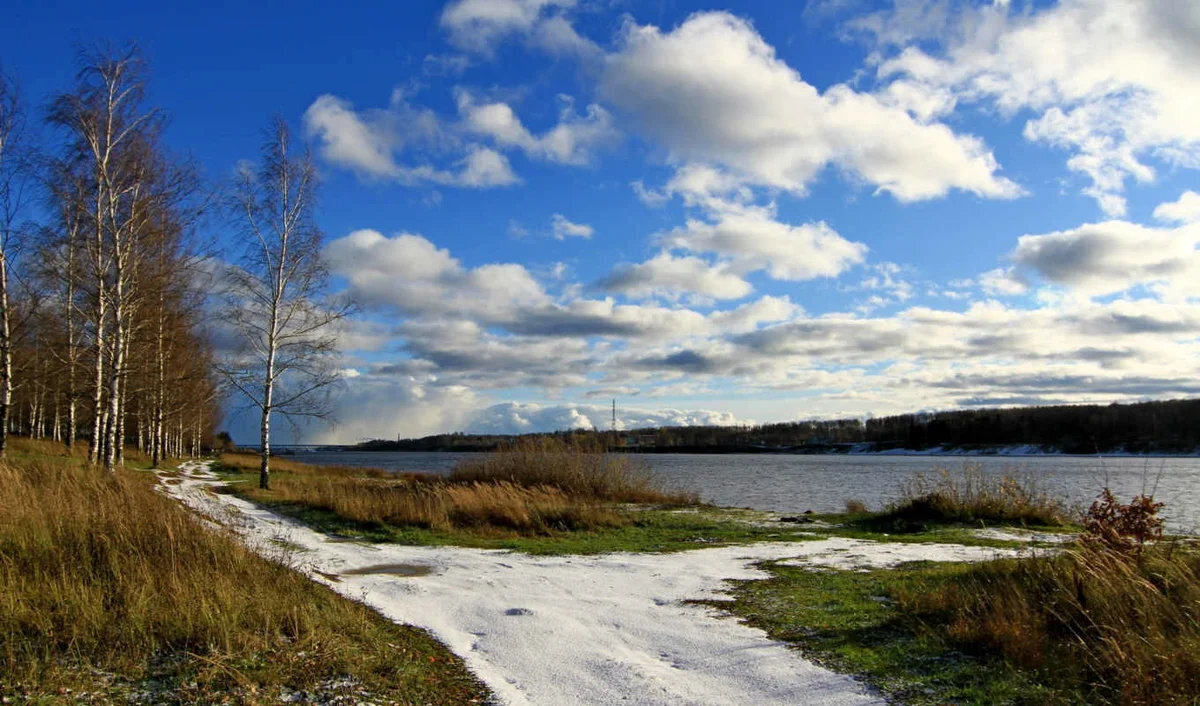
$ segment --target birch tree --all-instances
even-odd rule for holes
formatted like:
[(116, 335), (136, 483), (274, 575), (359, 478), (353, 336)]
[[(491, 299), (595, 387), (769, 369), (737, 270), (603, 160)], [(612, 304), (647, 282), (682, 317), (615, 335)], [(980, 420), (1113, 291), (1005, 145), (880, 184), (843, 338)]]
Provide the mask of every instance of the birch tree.
[(308, 149), (294, 150), (286, 123), (277, 117), (272, 124), (257, 172), (246, 168), (239, 176), (231, 206), (246, 250), (239, 267), (229, 268), (225, 319), (239, 339), (239, 350), (220, 369), (228, 383), (247, 399), (260, 418), (260, 488), (269, 488), (271, 416), (278, 415), (290, 421), (326, 417), (330, 411), (330, 392), (339, 378), (335, 365), (334, 324), (346, 315), (349, 307), (334, 302), (328, 295), (328, 272), (321, 258), (322, 235), (313, 219), (316, 174)]
[(137, 227), (145, 212), (138, 206), (145, 197), (147, 165), (139, 148), (152, 141), (160, 122), (158, 112), (141, 106), (145, 88), (142, 77), (143, 65), (134, 47), (119, 53), (97, 53), (86, 60), (74, 91), (58, 97), (51, 106), (50, 121), (68, 131), (72, 159), (83, 161), (90, 180), (89, 235), (84, 245), (91, 271), (94, 298), (91, 309), (94, 361), (91, 435), (88, 458), (94, 463), (102, 458), (106, 469), (112, 472), (117, 458), (116, 431), (119, 427), (120, 399), (124, 354), (128, 347), (129, 299), (134, 268)]
[(19, 140), (23, 125), (23, 117), (16, 88), (4, 73), (0, 70), (0, 458), (5, 456), (13, 389), (13, 347), (10, 281), (10, 263), (27, 181), (28, 166), (20, 149)]
[(80, 278), (80, 244), (86, 228), (87, 210), (86, 175), (80, 173), (78, 165), (55, 160), (48, 168), (46, 182), (49, 210), (53, 215), (53, 223), (42, 231), (42, 276), (50, 285), (61, 331), (61, 344), (52, 349), (62, 366), (63, 401), (66, 410), (61, 439), (69, 450), (74, 446), (78, 427), (77, 407), (80, 399), (79, 373), (83, 351), (78, 295), (78, 285)]

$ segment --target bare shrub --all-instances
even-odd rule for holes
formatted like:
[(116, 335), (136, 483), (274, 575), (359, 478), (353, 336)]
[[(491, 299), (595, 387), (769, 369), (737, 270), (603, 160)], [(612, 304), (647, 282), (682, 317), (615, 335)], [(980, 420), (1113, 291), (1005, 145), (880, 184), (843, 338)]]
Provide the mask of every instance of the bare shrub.
[(1120, 504), (1106, 486), (1090, 507), (1084, 519), (1084, 532), (1082, 538), (1085, 542), (1116, 552), (1140, 557), (1147, 542), (1161, 539), (1164, 521), (1157, 515), (1164, 503), (1154, 501), (1152, 496), (1136, 495), (1129, 504)]

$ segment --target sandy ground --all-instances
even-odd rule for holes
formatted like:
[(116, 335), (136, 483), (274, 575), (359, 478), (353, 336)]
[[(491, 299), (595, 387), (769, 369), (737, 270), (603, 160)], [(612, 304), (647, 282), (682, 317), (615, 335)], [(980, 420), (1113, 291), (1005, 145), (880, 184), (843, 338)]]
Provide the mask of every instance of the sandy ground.
[(826, 670), (758, 630), (685, 600), (721, 597), (726, 579), (767, 578), (753, 563), (771, 558), (820, 567), (865, 568), (916, 560), (981, 560), (1016, 552), (958, 545), (895, 544), (840, 538), (794, 543), (765, 543), (663, 554), (537, 557), (507, 551), (369, 544), (338, 541), (236, 497), (208, 492), (218, 481), (202, 462), (182, 465), (182, 483), (160, 487), (203, 515), (235, 529), (249, 545), (270, 558), (284, 561), (342, 594), (365, 603), (392, 620), (425, 628), (461, 657), (505, 704), (880, 704), (884, 701), (851, 677)]

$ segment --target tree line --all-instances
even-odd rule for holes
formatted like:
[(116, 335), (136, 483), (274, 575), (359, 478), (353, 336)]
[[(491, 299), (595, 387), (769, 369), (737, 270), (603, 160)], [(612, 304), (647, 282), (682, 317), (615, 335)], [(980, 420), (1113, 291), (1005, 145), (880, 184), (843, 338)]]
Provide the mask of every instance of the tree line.
[[(348, 309), (323, 297), (328, 279), (320, 260), (321, 234), (312, 221), (316, 171), (306, 150), (293, 150), (286, 124), (277, 118), (266, 135), (260, 166), (242, 168), (233, 184), (206, 185), (193, 161), (173, 153), (164, 144), (165, 113), (147, 103), (146, 67), (135, 47), (81, 51), (74, 83), (39, 106), (27, 106), (10, 76), (0, 71), (0, 456), (10, 433), (57, 440), (69, 447), (86, 440), (88, 460), (109, 470), (123, 463), (126, 444), (143, 450), (157, 466), (163, 458), (197, 454), (211, 446), (227, 389), (243, 394), (262, 417), (262, 485), (267, 484), (270, 416), (321, 416), (328, 411), (328, 391), (336, 381), (332, 326)], [(198, 237), (202, 227), (228, 227), (234, 252), (219, 252)], [(214, 346), (214, 323), (227, 335), (224, 351)]]
[[(1031, 445), (1047, 451), (1075, 454), (1127, 452), (1140, 453), (1190, 453), (1200, 449), (1200, 398), (1123, 404), (1043, 406), (917, 413), (879, 417), (797, 421), (750, 426), (651, 427), (617, 432), (580, 429), (524, 436), (571, 436), (593, 438), (605, 443), (610, 449), (652, 452), (773, 452), (818, 453), (904, 449), (984, 450), (1006, 446)], [(516, 437), (455, 433), (395, 441), (377, 440), (358, 445), (362, 450), (457, 451), (489, 451), (510, 442)]]

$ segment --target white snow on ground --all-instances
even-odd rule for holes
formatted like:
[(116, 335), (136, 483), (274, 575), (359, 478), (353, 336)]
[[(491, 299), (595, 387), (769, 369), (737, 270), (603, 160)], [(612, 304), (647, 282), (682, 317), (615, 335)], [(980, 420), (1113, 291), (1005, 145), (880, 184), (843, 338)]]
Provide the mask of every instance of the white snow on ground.
[(1069, 534), (1036, 532), (1030, 530), (1012, 529), (987, 528), (975, 530), (973, 534), (979, 538), (999, 541), (1036, 542), (1060, 544), (1076, 540), (1076, 535)]
[[(181, 465), (182, 483), (160, 487), (202, 514), (233, 527), (251, 547), (270, 557), (279, 559), (282, 546), (297, 547), (289, 560), (299, 570), (344, 595), (362, 601), (394, 621), (426, 628), (458, 655), (507, 704), (863, 704), (884, 702), (851, 677), (826, 670), (760, 631), (685, 600), (721, 597), (725, 579), (767, 578), (752, 563), (770, 559), (786, 559), (827, 567), (887, 566), (918, 559), (977, 560), (1015, 552), (954, 545), (892, 544), (840, 538), (792, 543), (765, 543), (662, 554), (539, 557), (504, 551), (449, 547), (424, 547), (337, 542), (298, 523), (230, 495), (208, 492), (218, 482), (204, 463)], [(348, 574), (353, 570), (396, 564), (430, 569), (429, 575), (406, 577), (380, 573)]]
[(973, 562), (1005, 557), (1020, 556), (1021, 552), (1016, 550), (952, 544), (918, 543), (896, 543), (876, 542), (843, 538), (832, 538), (818, 542), (805, 543), (805, 545), (817, 545), (817, 551), (781, 561), (781, 565), (796, 566), (813, 566), (825, 568), (866, 571), (873, 569), (891, 568), (907, 562), (920, 561), (940, 561)]

